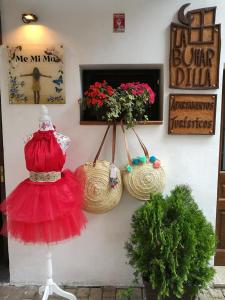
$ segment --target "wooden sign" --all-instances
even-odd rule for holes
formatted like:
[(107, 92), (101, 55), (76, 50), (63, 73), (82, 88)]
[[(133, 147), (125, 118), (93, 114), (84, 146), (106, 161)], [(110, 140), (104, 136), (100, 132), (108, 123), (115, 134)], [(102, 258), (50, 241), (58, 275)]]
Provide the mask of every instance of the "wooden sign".
[(220, 24), (215, 24), (216, 7), (203, 8), (190, 11), (185, 15), (184, 12), (185, 8), (191, 4), (185, 4), (180, 9), (178, 13), (178, 19), (181, 24), (171, 23), (170, 34), (170, 87), (180, 89), (215, 89), (219, 87), (219, 74), (220, 52), (221, 43), (220, 36)]
[(199, 135), (211, 135), (215, 134), (216, 105), (217, 96), (210, 94), (170, 94), (169, 109), (169, 126), (168, 133), (171, 134), (190, 135), (188, 134)]

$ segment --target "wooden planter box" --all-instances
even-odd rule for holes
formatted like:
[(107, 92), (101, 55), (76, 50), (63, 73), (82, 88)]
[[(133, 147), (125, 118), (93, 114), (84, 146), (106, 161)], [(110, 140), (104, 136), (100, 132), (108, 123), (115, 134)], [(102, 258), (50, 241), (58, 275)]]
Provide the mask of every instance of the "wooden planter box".
[[(80, 124), (81, 125), (109, 125), (107, 124), (112, 123), (113, 125), (113, 122), (101, 121), (82, 121), (81, 119)], [(163, 124), (163, 121), (161, 120), (157, 121), (138, 121), (137, 120), (136, 125), (159, 125)], [(120, 122), (117, 122), (118, 125), (120, 125)]]

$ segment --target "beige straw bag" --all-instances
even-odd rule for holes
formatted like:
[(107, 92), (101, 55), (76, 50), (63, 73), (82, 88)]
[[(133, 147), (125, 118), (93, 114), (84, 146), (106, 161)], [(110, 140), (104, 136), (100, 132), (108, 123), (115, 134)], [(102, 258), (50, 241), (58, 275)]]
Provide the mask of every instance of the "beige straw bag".
[(87, 212), (96, 213), (106, 213), (112, 209), (120, 202), (123, 190), (122, 180), (120, 170), (114, 165), (115, 155), (116, 133), (116, 125), (113, 125), (112, 155), (112, 163), (104, 160), (98, 160), (101, 151), (110, 127), (109, 125), (106, 131), (99, 149), (93, 162), (87, 162), (82, 166), (75, 171), (75, 175), (76, 179), (83, 178), (83, 173), (85, 177), (84, 196), (84, 208)]
[(134, 159), (132, 159), (128, 148), (128, 144), (126, 136), (125, 130), (122, 123), (121, 123), (128, 160), (129, 163), (123, 171), (122, 174), (124, 184), (127, 190), (131, 195), (139, 200), (146, 201), (150, 199), (150, 194), (156, 192), (162, 192), (164, 188), (165, 184), (165, 177), (166, 179), (165, 173), (161, 165), (160, 166), (160, 161), (153, 156), (149, 159), (149, 154), (147, 149), (134, 129), (133, 130), (144, 152), (144, 156)]

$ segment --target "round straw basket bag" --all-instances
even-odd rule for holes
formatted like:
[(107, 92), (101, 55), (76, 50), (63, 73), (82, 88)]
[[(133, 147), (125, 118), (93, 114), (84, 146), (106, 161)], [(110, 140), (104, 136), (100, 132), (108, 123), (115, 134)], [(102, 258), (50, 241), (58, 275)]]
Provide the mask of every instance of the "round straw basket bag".
[(146, 201), (150, 199), (150, 194), (157, 192), (163, 192), (165, 184), (165, 177), (166, 179), (165, 173), (161, 165), (159, 160), (154, 156), (149, 157), (148, 151), (144, 144), (139, 137), (134, 129), (133, 130), (144, 152), (144, 156), (140, 156), (136, 158), (132, 159), (129, 151), (128, 146), (127, 140), (125, 132), (123, 125), (122, 127), (124, 138), (128, 161), (129, 162), (122, 174), (123, 180), (125, 187), (130, 194), (134, 197), (139, 200)]
[(110, 124), (106, 131), (103, 139), (97, 154), (94, 160), (95, 161), (87, 162), (82, 166), (75, 171), (75, 177), (79, 179), (85, 177), (84, 194), (84, 205), (83, 207), (85, 211), (93, 213), (106, 213), (112, 209), (120, 202), (123, 190), (122, 180), (120, 171), (114, 164), (115, 153), (116, 135), (116, 125), (113, 126), (112, 156), (112, 163), (104, 160), (98, 160), (100, 153), (110, 127)]

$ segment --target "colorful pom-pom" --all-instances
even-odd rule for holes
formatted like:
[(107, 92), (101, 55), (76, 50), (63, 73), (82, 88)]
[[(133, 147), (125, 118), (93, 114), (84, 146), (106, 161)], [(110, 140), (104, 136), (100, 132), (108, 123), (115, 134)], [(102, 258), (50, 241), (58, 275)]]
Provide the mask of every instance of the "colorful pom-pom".
[(127, 172), (131, 172), (132, 170), (132, 166), (131, 165), (127, 165), (126, 168)]
[(153, 164), (153, 168), (159, 168), (161, 164), (159, 160), (156, 160)]
[(138, 165), (140, 162), (139, 158), (134, 158), (132, 161), (132, 162), (134, 165)]
[(146, 163), (147, 160), (145, 156), (141, 156), (137, 158), (139, 159), (141, 163)]
[(151, 163), (157, 162), (155, 161), (157, 160), (155, 156), (151, 156), (149, 160), (150, 160)]

